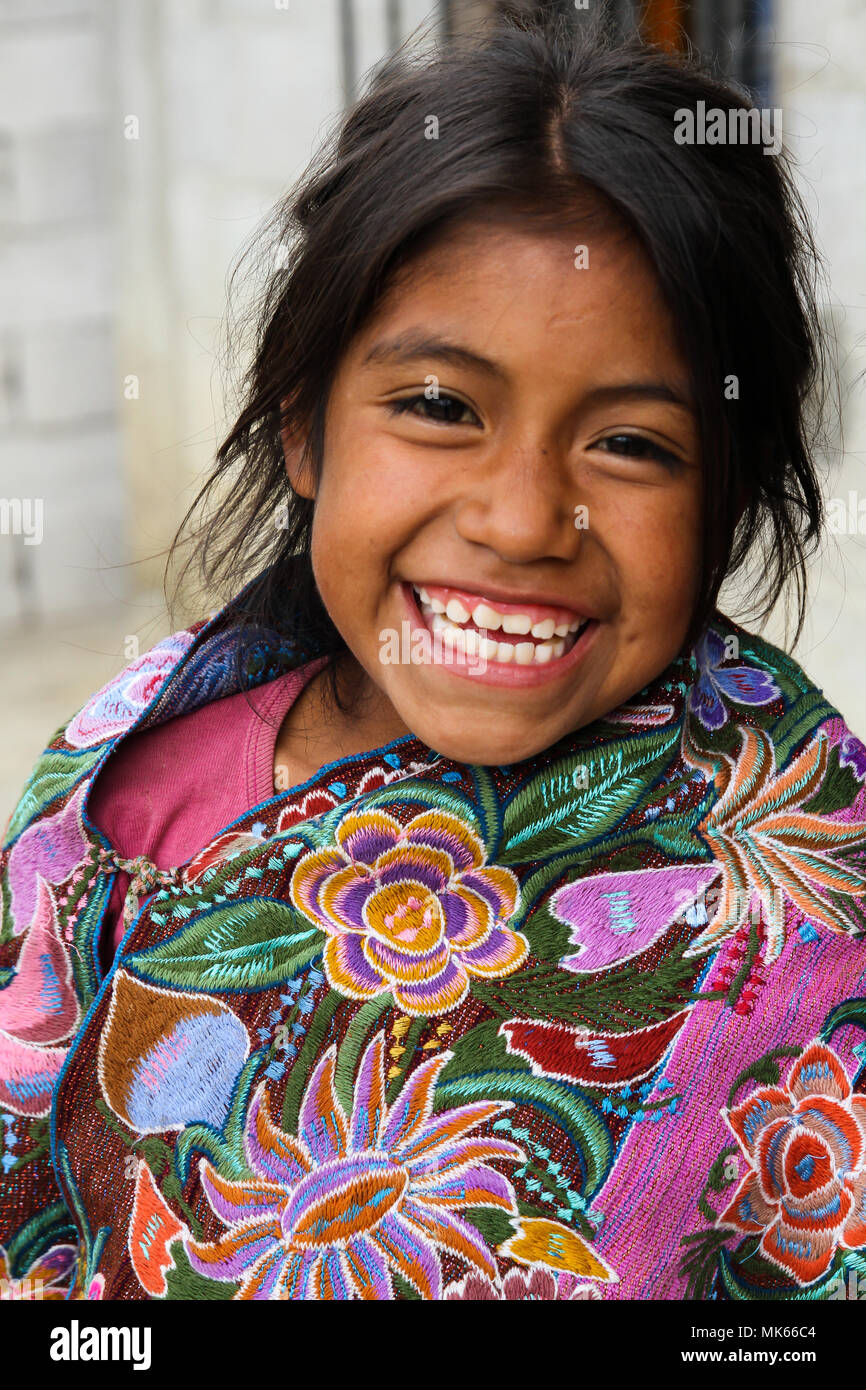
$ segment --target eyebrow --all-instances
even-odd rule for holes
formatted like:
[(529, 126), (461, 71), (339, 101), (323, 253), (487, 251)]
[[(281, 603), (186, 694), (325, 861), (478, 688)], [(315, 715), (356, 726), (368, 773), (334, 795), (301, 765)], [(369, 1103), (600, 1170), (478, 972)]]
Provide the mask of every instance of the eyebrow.
[[(478, 370), (499, 381), (507, 381), (508, 373), (500, 364), (458, 344), (424, 334), (416, 330), (408, 330), (404, 333), (374, 343), (362, 360), (361, 367), (385, 363), (405, 363), (422, 359), (436, 358), (453, 366)], [(597, 387), (587, 393), (583, 402), (591, 405), (604, 403), (611, 400), (652, 399), (675, 405), (690, 411), (694, 408), (688, 397), (667, 383), (660, 381), (630, 381)]]
[(373, 345), (363, 359), (360, 366), (385, 362), (407, 362), (423, 358), (435, 357), (454, 366), (472, 368), (503, 381), (507, 379), (507, 373), (500, 365), (462, 346), (413, 330), (409, 330), (392, 338), (381, 340)]

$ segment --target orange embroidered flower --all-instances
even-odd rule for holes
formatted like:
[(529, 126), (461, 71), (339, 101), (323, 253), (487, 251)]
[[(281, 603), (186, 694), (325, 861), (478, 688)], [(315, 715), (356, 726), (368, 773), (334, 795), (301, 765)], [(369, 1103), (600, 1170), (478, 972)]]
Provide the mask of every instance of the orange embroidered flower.
[(843, 1064), (832, 1048), (816, 1040), (794, 1060), (785, 1087), (760, 1087), (743, 1103), (724, 1114), (751, 1167), (716, 1224), (749, 1233), (762, 1233), (759, 1250), (769, 1261), (793, 1277), (799, 1286), (811, 1283), (828, 1272), (838, 1246), (852, 1249), (866, 1245), (866, 1097), (854, 1094)]
[(485, 863), (485, 847), (469, 826), (455, 816), (437, 809), (417, 814), (404, 828), (392, 815), (379, 810), (349, 813), (336, 829), (336, 847), (308, 853), (297, 864), (290, 887), (292, 904), (330, 936), (324, 950), (324, 969), (333, 988), (353, 999), (369, 999), (389, 989), (398, 1008), (413, 1016), (435, 1016), (453, 1009), (467, 996), (470, 976), (499, 978), (515, 972), (529, 952), (526, 937), (506, 926), (519, 901), (519, 883), (510, 869)]

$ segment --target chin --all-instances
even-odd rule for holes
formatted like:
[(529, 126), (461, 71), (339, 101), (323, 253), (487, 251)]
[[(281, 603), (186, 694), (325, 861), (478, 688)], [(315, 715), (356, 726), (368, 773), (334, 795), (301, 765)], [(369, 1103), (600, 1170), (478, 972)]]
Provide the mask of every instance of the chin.
[(494, 766), (499, 765), (508, 766), (529, 759), (557, 742), (568, 730), (552, 731), (548, 737), (540, 733), (537, 727), (505, 734), (501, 731), (490, 727), (489, 720), (483, 729), (468, 731), (465, 726), (459, 729), (445, 727), (415, 730), (418, 737), (445, 757), (459, 763)]

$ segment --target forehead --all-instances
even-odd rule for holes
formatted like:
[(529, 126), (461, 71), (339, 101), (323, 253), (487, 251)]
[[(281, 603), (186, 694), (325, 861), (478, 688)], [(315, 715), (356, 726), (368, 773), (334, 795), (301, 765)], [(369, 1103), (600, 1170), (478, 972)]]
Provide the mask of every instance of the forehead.
[(663, 355), (684, 370), (677, 348), (675, 325), (646, 252), (636, 238), (617, 225), (591, 217), (558, 228), (476, 217), (451, 227), (401, 268), (355, 342), (351, 355), (356, 366), (366, 359), (371, 346), (409, 330), (462, 339), (475, 350), (496, 357), (537, 359), (538, 353), (557, 360), (563, 352), (573, 364), (600, 351), (629, 358)]

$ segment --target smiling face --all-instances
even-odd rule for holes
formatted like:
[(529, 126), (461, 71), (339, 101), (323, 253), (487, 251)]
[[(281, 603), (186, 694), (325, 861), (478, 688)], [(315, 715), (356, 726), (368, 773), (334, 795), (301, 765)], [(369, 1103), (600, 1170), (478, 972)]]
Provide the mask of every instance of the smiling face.
[[(646, 258), (631, 240), (609, 234), (589, 241), (589, 267), (574, 264), (580, 233), (537, 232), (478, 220), (465, 224), (405, 269), (340, 363), (328, 403), (323, 466), (317, 486), (301, 468), (290, 438), (284, 434), (288, 473), (297, 492), (315, 499), (311, 560), (322, 600), (353, 655), (372, 747), (410, 731), (447, 757), (470, 763), (507, 764), (529, 757), (627, 700), (661, 672), (681, 650), (697, 589), (701, 493), (697, 427), (675, 331)], [(418, 653), (426, 630), (429, 659), (397, 661), (384, 633), (406, 634)]]

